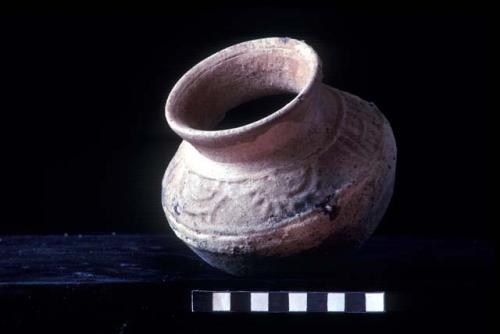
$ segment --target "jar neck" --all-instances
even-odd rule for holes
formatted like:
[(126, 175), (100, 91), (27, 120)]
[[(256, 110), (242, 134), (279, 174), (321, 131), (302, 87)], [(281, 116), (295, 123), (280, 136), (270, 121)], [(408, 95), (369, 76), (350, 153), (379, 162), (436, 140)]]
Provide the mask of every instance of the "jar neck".
[(239, 130), (237, 138), (229, 140), (223, 138), (219, 141), (210, 142), (208, 146), (206, 143), (187, 140), (199, 153), (213, 161), (224, 163), (261, 163), (266, 160), (272, 159), (274, 161), (282, 159), (289, 162), (290, 156), (299, 155), (301, 151), (310, 149), (311, 139), (317, 135), (318, 124), (322, 118), (320, 85), (319, 84), (306, 95), (301, 95), (296, 98), (297, 103), (290, 103), (280, 110), (281, 115), (254, 128)]

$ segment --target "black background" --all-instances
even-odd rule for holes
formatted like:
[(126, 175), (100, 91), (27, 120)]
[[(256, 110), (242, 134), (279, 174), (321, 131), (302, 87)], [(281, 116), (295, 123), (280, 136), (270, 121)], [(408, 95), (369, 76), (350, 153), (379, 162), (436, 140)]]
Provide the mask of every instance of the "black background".
[(199, 7), (135, 12), (131, 10), (98, 13), (87, 11), (12, 12), (1, 18), (1, 35), (2, 92), (6, 93), (1, 102), (3, 133), (3, 193), (8, 198), (0, 225), (0, 234), (153, 233), (170, 233), (160, 205), (160, 182), (165, 169), (181, 140), (167, 126), (163, 109), (169, 91), (182, 74), (199, 61), (219, 50), (235, 43), (262, 37), (287, 36), (304, 40), (316, 49), (324, 62), (324, 82), (375, 102), (392, 124), (398, 144), (397, 184), (391, 206), (376, 233), (436, 236), (465, 236), (489, 238), (491, 231), (487, 215), (488, 159), (489, 37), (487, 17), (478, 11), (403, 11), (398, 13), (351, 9), (284, 7), (223, 8)]
[[(354, 281), (362, 281), (362, 288), (378, 288), (372, 277), (387, 278), (382, 288), (412, 292), (432, 304), (425, 293), (428, 286), (451, 294), (462, 293), (465, 299), (493, 300), (485, 294), (492, 285), (489, 251), (481, 261), (472, 241), (463, 242), (471, 248), (446, 253), (444, 245), (453, 239), (491, 239), (493, 235), (489, 216), (491, 95), (490, 76), (491, 38), (488, 12), (471, 8), (447, 9), (438, 8), (400, 9), (285, 6), (220, 7), (185, 4), (185, 8), (99, 10), (49, 9), (8, 10), (0, 16), (0, 92), (2, 192), (0, 219), (0, 236), (15, 234), (171, 233), (160, 205), (160, 179), (181, 140), (168, 128), (163, 111), (168, 93), (178, 79), (196, 63), (227, 46), (255, 38), (286, 36), (304, 40), (317, 50), (324, 63), (324, 82), (376, 103), (392, 124), (398, 146), (397, 183), (391, 205), (375, 234), (430, 238), (415, 250), (383, 256), (398, 259), (395, 272), (357, 266), (341, 273), (352, 290)], [(294, 331), (328, 330), (392, 332), (387, 327), (412, 332), (434, 332), (461, 329), (485, 331), (487, 315), (494, 309), (487, 305), (465, 305), (459, 316), (443, 307), (441, 312), (399, 313), (358, 317), (354, 315), (332, 318), (319, 315), (213, 317), (169, 314), (166, 307), (189, 299), (175, 299), (164, 284), (129, 284), (123, 289), (112, 285), (40, 286), (38, 305), (36, 285), (24, 300), (18, 287), (4, 289), (3, 294), (13, 297), (1, 307), (7, 310), (17, 303), (23, 307), (16, 317), (30, 319), (34, 314), (51, 326), (58, 323), (83, 332), (123, 332), (126, 324), (134, 332), (157, 332), (157, 325), (169, 332), (178, 324), (188, 332), (209, 323), (222, 332), (280, 332), (283, 326)], [(223, 287), (242, 282), (257, 286), (259, 281), (218, 278), (222, 275), (197, 260), (187, 261), (182, 246), (172, 245), (182, 256), (182, 263), (163, 270), (198, 269), (198, 277), (214, 278)], [(161, 314), (142, 309), (135, 324), (122, 319), (121, 305), (139, 308), (144, 299)], [(39, 329), (39, 323), (22, 319), (21, 326)], [(63, 240), (83, 244), (77, 236)], [(399, 277), (406, 267), (411, 279)], [(101, 330), (86, 330), (89, 325)], [(178, 276), (179, 282), (190, 277)], [(84, 299), (84, 306), (74, 301)]]

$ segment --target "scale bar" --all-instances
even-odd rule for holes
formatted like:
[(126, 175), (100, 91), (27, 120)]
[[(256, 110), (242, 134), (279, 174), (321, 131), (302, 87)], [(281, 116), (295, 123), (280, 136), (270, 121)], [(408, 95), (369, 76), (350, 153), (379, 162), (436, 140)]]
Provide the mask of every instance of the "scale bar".
[(362, 313), (385, 312), (385, 292), (307, 292), (285, 291), (256, 292), (252, 291), (220, 291), (192, 290), (192, 312), (247, 312), (282, 313), (304, 312), (313, 313)]

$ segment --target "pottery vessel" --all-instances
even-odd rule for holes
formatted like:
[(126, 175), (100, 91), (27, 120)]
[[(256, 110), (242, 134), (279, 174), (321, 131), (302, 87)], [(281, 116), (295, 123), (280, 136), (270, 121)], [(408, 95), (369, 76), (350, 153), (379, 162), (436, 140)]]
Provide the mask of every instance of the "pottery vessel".
[[(321, 61), (314, 50), (304, 42), (288, 38), (267, 38), (242, 43), (227, 48), (205, 59), (186, 73), (173, 88), (166, 103), (166, 117), (169, 125), (183, 140), (167, 169), (162, 184), (162, 204), (169, 223), (175, 234), (208, 263), (233, 274), (245, 274), (259, 269), (259, 265), (269, 259), (273, 261), (315, 249), (343, 245), (359, 245), (371, 235), (384, 214), (392, 195), (395, 175), (396, 147), (390, 124), (374, 104), (322, 83)], [(293, 92), (296, 96), (288, 104), (266, 117), (247, 125), (225, 130), (213, 130), (228, 110), (245, 102), (264, 96)]]

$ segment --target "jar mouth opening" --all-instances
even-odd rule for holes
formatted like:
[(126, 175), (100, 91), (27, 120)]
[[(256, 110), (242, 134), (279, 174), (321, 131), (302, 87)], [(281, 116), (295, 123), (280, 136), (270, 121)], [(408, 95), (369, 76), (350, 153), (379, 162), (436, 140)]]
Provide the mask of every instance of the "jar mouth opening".
[[(321, 80), (320, 60), (314, 50), (304, 42), (289, 38), (265, 38), (237, 44), (224, 49), (205, 59), (192, 68), (176, 83), (167, 100), (166, 107), (166, 118), (171, 128), (185, 140), (202, 144), (208, 144), (214, 140), (218, 142), (225, 139), (235, 139), (255, 130), (268, 126), (291, 110), (308, 96), (315, 83)], [(226, 112), (243, 103), (262, 97), (293, 92), (295, 96), (285, 106), (258, 120), (238, 127), (221, 130), (213, 130), (224, 117)]]

